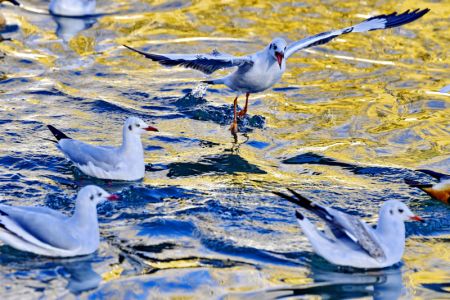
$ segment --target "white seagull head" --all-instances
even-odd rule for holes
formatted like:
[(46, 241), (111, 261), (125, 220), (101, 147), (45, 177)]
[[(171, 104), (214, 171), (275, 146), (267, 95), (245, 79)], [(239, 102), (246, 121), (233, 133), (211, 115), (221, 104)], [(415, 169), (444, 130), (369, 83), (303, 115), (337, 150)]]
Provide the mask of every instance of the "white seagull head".
[(282, 38), (275, 38), (269, 45), (268, 47), (270, 56), (274, 58), (277, 62), (280, 67), (281, 68), (283, 60), (284, 60), (285, 51), (287, 47), (287, 45), (286, 41)]
[(403, 203), (399, 201), (395, 200), (390, 200), (385, 202), (382, 206), (380, 210), (380, 218), (384, 218), (392, 221), (396, 221), (401, 220), (402, 222), (411, 220), (416, 221), (423, 221), (423, 219), (411, 212), (411, 210)]
[(95, 209), (98, 204), (107, 200), (113, 201), (119, 199), (118, 195), (108, 193), (103, 189), (97, 186), (93, 185), (89, 185), (82, 188), (78, 193), (76, 201), (76, 206), (89, 207)]
[(137, 135), (139, 136), (146, 131), (158, 131), (158, 129), (147, 124), (142, 120), (140, 118), (134, 117), (129, 117), (126, 121), (124, 125), (124, 133), (128, 134)]

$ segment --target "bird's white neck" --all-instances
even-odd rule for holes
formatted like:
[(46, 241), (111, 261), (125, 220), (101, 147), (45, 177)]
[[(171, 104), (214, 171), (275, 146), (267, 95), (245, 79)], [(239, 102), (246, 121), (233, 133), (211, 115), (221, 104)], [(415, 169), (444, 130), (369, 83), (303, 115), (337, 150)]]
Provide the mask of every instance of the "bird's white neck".
[(128, 128), (124, 128), (123, 133), (123, 140), (121, 148), (120, 146), (120, 151), (121, 153), (131, 155), (137, 157), (143, 157), (143, 148), (140, 135), (127, 132)]
[(97, 210), (95, 206), (87, 206), (82, 204), (76, 206), (75, 209), (74, 213), (71, 219), (72, 224), (75, 226), (82, 232), (85, 230), (97, 230), (98, 232), (98, 227)]
[(378, 235), (387, 249), (391, 254), (396, 259), (400, 260), (403, 255), (405, 243), (405, 225), (403, 220), (388, 218), (384, 218), (380, 217), (378, 221), (377, 228), (376, 230)]

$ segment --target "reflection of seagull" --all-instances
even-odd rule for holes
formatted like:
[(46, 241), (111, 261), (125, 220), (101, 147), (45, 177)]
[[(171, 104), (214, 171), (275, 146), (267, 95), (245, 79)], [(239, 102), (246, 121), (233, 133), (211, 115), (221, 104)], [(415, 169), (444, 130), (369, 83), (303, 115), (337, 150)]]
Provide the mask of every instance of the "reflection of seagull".
[(121, 147), (99, 146), (93, 146), (77, 140), (72, 139), (51, 125), (47, 126), (57, 140), (58, 147), (71, 162), (84, 173), (90, 176), (102, 179), (119, 180), (125, 180), (132, 181), (142, 179), (145, 174), (145, 167), (143, 147), (141, 141), (141, 134), (146, 131), (159, 131), (155, 128), (148, 125), (140, 119), (135, 117), (129, 117), (126, 121), (123, 127), (123, 141)]
[(450, 175), (440, 173), (429, 170), (422, 169), (417, 171), (425, 173), (439, 180), (439, 182), (434, 184), (427, 184), (419, 183), (413, 180), (405, 179), (405, 182), (412, 187), (416, 187), (422, 190), (432, 197), (446, 204), (450, 204)]
[(61, 213), (46, 207), (17, 207), (0, 204), (0, 240), (9, 245), (17, 249), (45, 256), (66, 257), (90, 254), (96, 251), (99, 245), (99, 232), (96, 205), (105, 200), (118, 200), (117, 196), (109, 193), (98, 187), (93, 185), (82, 188), (79, 192), (76, 201), (75, 210), (72, 216), (68, 217)]
[(220, 69), (234, 67), (238, 67), (235, 72), (223, 78), (206, 81), (211, 84), (224, 84), (239, 94), (234, 101), (234, 120), (230, 129), (233, 133), (237, 133), (237, 118), (236, 109), (238, 96), (242, 93), (246, 93), (246, 101), (244, 109), (239, 113), (239, 117), (245, 116), (247, 110), (249, 93), (254, 93), (261, 92), (269, 88), (279, 81), (286, 68), (285, 60), (298, 51), (304, 49), (315, 46), (324, 44), (341, 35), (353, 32), (364, 32), (373, 30), (384, 29), (400, 26), (411, 22), (421, 17), (429, 11), (429, 9), (419, 10), (418, 9), (411, 12), (407, 11), (401, 14), (394, 13), (387, 15), (381, 15), (370, 18), (354, 26), (348, 27), (343, 29), (325, 32), (303, 39), (288, 45), (284, 39), (280, 38), (276, 38), (264, 49), (256, 53), (247, 56), (237, 57), (215, 51), (210, 54), (158, 54), (148, 53), (125, 46), (129, 49), (137, 52), (154, 61), (156, 61), (165, 66), (181, 66), (198, 70), (206, 74), (211, 74)]
[(96, 17), (87, 17), (81, 18), (67, 17), (57, 16), (53, 15), (53, 18), (57, 25), (56, 35), (64, 41), (67, 42), (73, 37), (82, 31), (90, 28), (96, 23), (97, 19)]
[[(0, 32), (6, 28), (7, 24), (6, 25), (6, 20), (2, 14), (0, 12)], [(20, 6), (20, 3), (15, 0), (0, 0), (0, 4), (4, 2), (9, 2), (13, 4), (13, 5)], [(1, 41), (1, 36), (0, 39)]]
[(51, 0), (49, 5), (49, 9), (50, 13), (55, 15), (62, 16), (83, 16), (92, 15), (95, 13), (96, 5), (96, 0)]
[(96, 17), (94, 16), (96, 8), (96, 0), (52, 0), (49, 5), (49, 11), (52, 15), (54, 20), (57, 24), (56, 35), (66, 41), (68, 41), (79, 32), (87, 29), (93, 26), (96, 22)]
[(325, 232), (321, 232), (303, 215), (297, 211), (296, 214), (297, 220), (316, 253), (332, 263), (337, 265), (361, 268), (382, 268), (394, 265), (400, 261), (403, 255), (405, 244), (405, 230), (404, 221), (410, 220), (423, 221), (420, 217), (414, 215), (404, 203), (394, 200), (386, 201), (382, 206), (379, 212), (379, 218), (376, 230), (357, 217), (316, 203), (309, 200), (292, 190), (293, 197), (279, 192), (274, 193), (312, 212), (325, 221), (328, 227)]

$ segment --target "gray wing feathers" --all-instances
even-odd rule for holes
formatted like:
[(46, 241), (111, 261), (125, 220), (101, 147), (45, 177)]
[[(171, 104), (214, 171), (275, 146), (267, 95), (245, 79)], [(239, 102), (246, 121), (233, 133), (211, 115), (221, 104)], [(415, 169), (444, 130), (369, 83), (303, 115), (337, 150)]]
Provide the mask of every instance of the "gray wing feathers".
[(371, 229), (363, 222), (358, 218), (354, 216), (338, 212), (340, 216), (335, 218), (335, 224), (338, 224), (338, 226), (351, 240), (359, 245), (363, 249), (373, 258), (379, 261), (383, 261), (386, 260), (386, 255), (378, 240)]
[(0, 216), (0, 222), (1, 226), (13, 234), (39, 247), (46, 248), (55, 248), (67, 250), (78, 248), (79, 244), (75, 238), (68, 232), (64, 223), (68, 219), (65, 219), (60, 216), (38, 212), (36, 210), (30, 211), (24, 208), (11, 207), (6, 205), (0, 205), (0, 211), (2, 212)]
[(58, 145), (60, 149), (66, 156), (69, 159), (74, 163), (80, 165), (87, 165), (90, 163), (97, 167), (102, 169), (106, 171), (114, 171), (119, 162), (116, 155), (112, 155), (116, 148), (110, 147), (93, 146), (76, 140), (70, 139), (64, 139), (59, 142)]
[(248, 57), (236, 57), (215, 51), (210, 54), (157, 54), (141, 51), (125, 45), (125, 47), (165, 66), (181, 66), (201, 71), (206, 74), (211, 74), (220, 69), (234, 67), (241, 67), (249, 64), (253, 64), (253, 61)]
[(343, 34), (347, 34), (351, 32), (363, 32), (396, 27), (415, 21), (427, 13), (428, 13), (429, 9), (425, 9), (421, 10), (417, 9), (411, 12), (408, 10), (403, 13), (399, 14), (395, 12), (388, 15), (379, 15), (365, 20), (357, 25), (338, 30), (324, 32), (295, 42), (288, 46), (285, 55), (286, 58), (300, 50), (327, 43), (333, 39)]

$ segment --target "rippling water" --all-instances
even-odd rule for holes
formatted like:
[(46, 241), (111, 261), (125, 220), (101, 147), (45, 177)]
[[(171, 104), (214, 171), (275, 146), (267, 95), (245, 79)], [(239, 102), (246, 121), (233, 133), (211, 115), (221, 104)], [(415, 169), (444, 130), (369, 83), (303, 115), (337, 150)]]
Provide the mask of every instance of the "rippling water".
[[(94, 255), (66, 260), (41, 258), (0, 245), (0, 298), (50, 297), (73, 298), (73, 294), (87, 289), (81, 296), (89, 299), (186, 297), (191, 298), (280, 298), (292, 295), (393, 299), (398, 297), (449, 298), (450, 267), (449, 242), (450, 234), (449, 207), (403, 184), (404, 177), (431, 183), (433, 179), (413, 171), (418, 167), (450, 173), (449, 97), (448, 90), (449, 6), (442, 1), (405, 1), (401, 4), (390, 1), (326, 1), (319, 3), (315, 1), (186, 1), (97, 1), (99, 13), (119, 13), (83, 20), (56, 19), (37, 12), (46, 10), (48, 1), (28, 0), (23, 10), (4, 6), (0, 10), (10, 25), (2, 36), (13, 40), (0, 43), (0, 194), (2, 203), (17, 205), (46, 205), (70, 214), (77, 188), (93, 181), (74, 170), (51, 143), (45, 125), (52, 124), (85, 141), (121, 143), (120, 127), (128, 115), (140, 116), (159, 128), (159, 134), (143, 136), (148, 174), (142, 182), (128, 184), (95, 182), (121, 194), (123, 201), (99, 206), (102, 238), (100, 249)], [(240, 124), (241, 133), (236, 142), (227, 130), (231, 119), (233, 93), (225, 88), (209, 88), (204, 95), (198, 83), (204, 76), (192, 70), (163, 68), (121, 47), (123, 43), (157, 52), (209, 52), (215, 48), (234, 54), (243, 54), (259, 50), (277, 35), (293, 40), (326, 30), (347, 26), (371, 15), (417, 7), (432, 9), (425, 17), (409, 25), (391, 30), (347, 35), (327, 45), (299, 53), (288, 61), (288, 69), (281, 82), (266, 92), (251, 96), (250, 116)], [(375, 221), (380, 204), (387, 199), (397, 199), (407, 202), (412, 210), (428, 219), (427, 224), (407, 224), (408, 241), (403, 263), (386, 270), (366, 272), (336, 268), (315, 255), (296, 223), (292, 206), (269, 192), (286, 186), (294, 188), (314, 199), (362, 216), (368, 221)]]

